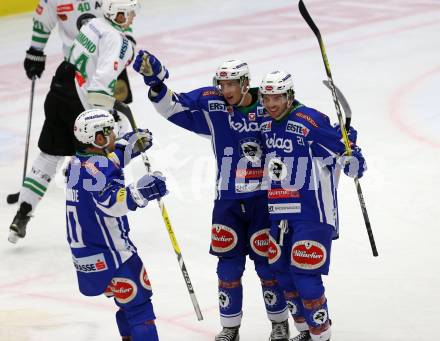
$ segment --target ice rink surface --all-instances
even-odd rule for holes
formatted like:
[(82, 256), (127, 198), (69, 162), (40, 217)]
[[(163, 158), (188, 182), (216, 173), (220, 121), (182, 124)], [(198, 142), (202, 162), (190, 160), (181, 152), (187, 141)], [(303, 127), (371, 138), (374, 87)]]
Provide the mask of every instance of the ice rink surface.
[[(330, 313), (333, 320), (333, 341), (439, 341), (440, 299), (440, 226), (438, 196), (440, 188), (440, 107), (438, 103), (440, 92), (440, 1), (376, 0), (365, 1), (331, 0), (310, 0), (305, 3), (323, 35), (334, 79), (349, 101), (353, 111), (353, 124), (359, 131), (358, 142), (362, 147), (370, 168), (361, 181), (380, 256), (372, 257), (353, 181), (345, 177), (340, 182), (341, 237), (333, 246), (331, 272), (326, 281)], [(2, 55), (0, 62), (0, 214), (2, 226), (0, 237), (0, 341), (100, 341), (119, 340), (114, 317), (115, 305), (104, 297), (88, 298), (80, 295), (65, 233), (63, 178), (57, 176), (30, 222), (27, 237), (14, 246), (7, 242), (8, 228), (18, 207), (5, 204), (6, 195), (19, 189), (22, 171), (30, 82), (25, 76), (22, 64), (31, 36), (31, 14), (0, 19), (0, 40)], [(320, 82), (326, 77), (317, 41), (299, 14), (295, 1), (229, 0), (211, 0), (145, 1), (134, 26), (139, 48), (144, 48), (157, 55), (170, 71), (169, 87), (177, 91), (187, 91), (210, 83), (216, 66), (228, 58), (240, 58), (250, 63), (253, 85), (258, 85), (264, 74), (275, 69), (286, 69), (294, 75), (297, 99), (324, 112), (337, 121), (331, 94)], [(209, 141), (173, 126), (156, 114), (148, 101), (142, 79), (129, 69), (135, 99), (132, 108), (140, 126), (153, 130), (155, 144), (150, 153), (153, 166), (167, 176), (171, 192), (165, 202), (204, 315), (204, 322), (197, 321), (159, 211), (155, 202), (130, 216), (132, 235), (146, 266), (154, 291), (153, 301), (161, 340), (212, 340), (220, 328), (217, 307), (216, 258), (208, 254), (215, 169), (213, 155)], [(244, 313), (240, 340), (267, 340), (270, 330), (257, 277), (249, 261), (244, 278)], [(48, 60), (43, 77), (37, 81), (30, 151), (30, 163), (38, 153), (37, 141), (44, 117), (43, 104), (54, 71), (61, 59), (59, 39), (55, 31), (46, 49)], [(128, 181), (142, 175), (143, 165), (135, 161), (128, 172)]]

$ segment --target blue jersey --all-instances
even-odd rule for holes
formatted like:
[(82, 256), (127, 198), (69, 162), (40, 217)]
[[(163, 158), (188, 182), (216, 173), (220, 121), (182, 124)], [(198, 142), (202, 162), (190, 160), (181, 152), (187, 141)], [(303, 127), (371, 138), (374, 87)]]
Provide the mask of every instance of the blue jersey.
[(67, 239), (70, 245), (74, 265), (76, 269), (80, 291), (85, 295), (92, 296), (102, 294), (118, 268), (136, 252), (136, 248), (129, 238), (129, 226), (126, 214), (130, 209), (135, 211), (136, 207), (128, 207), (126, 198), (127, 194), (124, 182), (123, 165), (119, 160), (123, 160), (123, 154), (118, 151), (107, 156), (92, 154), (78, 154), (72, 158), (67, 171), (66, 212), (67, 230)]
[(228, 105), (220, 91), (214, 87), (199, 88), (188, 93), (173, 93), (164, 87), (157, 97), (149, 97), (159, 113), (173, 123), (188, 130), (211, 139), (213, 149), (217, 163), (216, 192), (216, 199), (235, 199), (246, 198), (261, 194), (261, 182), (263, 175), (264, 164), (261, 138), (259, 128), (264, 112), (263, 108), (256, 99), (257, 95), (257, 89), (249, 89), (254, 99), (253, 104), (248, 107), (240, 108)]
[(324, 223), (331, 225), (337, 229), (338, 221), (336, 183), (336, 171), (338, 157), (344, 153), (345, 147), (341, 140), (341, 134), (332, 126), (327, 116), (311, 108), (305, 106), (295, 101), (291, 112), (280, 121), (265, 117), (261, 125), (261, 133), (263, 137), (266, 155), (266, 164), (268, 187), (269, 211), (271, 220), (288, 219), (294, 221), (308, 221)]

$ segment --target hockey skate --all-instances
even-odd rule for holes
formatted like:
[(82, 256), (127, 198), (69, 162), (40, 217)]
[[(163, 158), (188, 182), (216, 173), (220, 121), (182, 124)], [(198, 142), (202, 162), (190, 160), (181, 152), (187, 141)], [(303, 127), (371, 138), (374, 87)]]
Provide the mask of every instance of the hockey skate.
[(222, 331), (215, 337), (215, 341), (239, 341), (239, 326), (235, 327), (223, 327)]
[(10, 232), (8, 237), (8, 241), (15, 244), (18, 240), (25, 237), (26, 233), (26, 227), (31, 217), (28, 215), (32, 208), (30, 204), (23, 202), (20, 207), (15, 216), (10, 226)]
[(312, 339), (309, 331), (301, 331), (298, 335), (290, 339), (289, 341), (312, 341)]
[(272, 322), (272, 329), (271, 334), (269, 338), (269, 341), (289, 341), (290, 334), (288, 320), (286, 320), (282, 322)]

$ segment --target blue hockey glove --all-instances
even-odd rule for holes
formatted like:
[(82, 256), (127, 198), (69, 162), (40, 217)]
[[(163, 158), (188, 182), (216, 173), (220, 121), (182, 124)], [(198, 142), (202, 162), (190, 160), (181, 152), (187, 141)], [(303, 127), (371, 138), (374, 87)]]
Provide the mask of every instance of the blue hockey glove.
[[(351, 144), (355, 145), (357, 140), (357, 130), (350, 126), (348, 132), (347, 131), (349, 142), (350, 140)], [(338, 133), (341, 137), (341, 141), (342, 139), (342, 134), (339, 123), (338, 123), (333, 127), (335, 127)]]
[[(138, 156), (143, 152), (147, 150), (151, 147), (153, 143), (153, 139), (152, 134), (148, 129), (138, 129), (138, 133), (132, 132), (127, 133), (116, 141), (115, 147), (124, 151), (124, 154), (128, 156), (130, 159), (134, 158)], [(142, 145), (139, 143), (137, 143), (138, 139), (142, 141)]]
[(133, 65), (134, 70), (144, 76), (144, 83), (150, 87), (154, 87), (160, 85), (163, 81), (169, 77), (168, 70), (161, 63), (156, 57), (150, 54), (144, 50), (140, 50), (137, 55)]
[(367, 169), (366, 162), (361, 152), (361, 149), (357, 146), (352, 147), (352, 156), (343, 156), (344, 168), (344, 173), (348, 176), (354, 178), (362, 178), (363, 174)]
[(133, 207), (133, 203), (139, 207), (145, 207), (149, 201), (157, 199), (162, 197), (168, 193), (165, 182), (166, 178), (161, 176), (157, 171), (151, 175), (149, 174), (142, 177), (134, 184), (128, 185), (128, 190), (127, 203), (129, 207)]

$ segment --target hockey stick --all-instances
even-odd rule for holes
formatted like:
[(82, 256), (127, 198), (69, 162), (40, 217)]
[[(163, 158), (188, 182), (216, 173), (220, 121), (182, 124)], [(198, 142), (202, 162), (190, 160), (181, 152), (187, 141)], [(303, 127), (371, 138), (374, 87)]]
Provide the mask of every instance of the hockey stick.
[[(24, 166), (23, 168), (22, 183), (23, 183), (26, 175), (28, 158), (29, 146), (31, 127), (33, 108), (34, 93), (35, 87), (36, 76), (32, 76), (30, 100), (28, 117), (27, 126), (26, 138), (25, 147)], [(9, 204), (13, 204), (17, 202), (19, 198), (20, 192), (16, 192), (18, 193), (9, 194), (7, 197), (7, 203)]]
[[(163, 202), (161, 198), (157, 199), (162, 215), (163, 220), (174, 250), (177, 256), (178, 262), (185, 282), (196, 314), (199, 321), (203, 320), (203, 318), (189, 275), (184, 262), (183, 257), (171, 224), (168, 213)], [(129, 106), (121, 102), (116, 102), (114, 107), (116, 110), (121, 112), (127, 117), (134, 132), (138, 133), (138, 128), (134, 119), (134, 117)], [(151, 165), (147, 156), (145, 153), (141, 153), (144, 164), (148, 173), (151, 173)], [(141, 140), (137, 141), (142, 144)]]
[[(344, 142), (346, 150), (348, 156), (352, 155), (346, 128), (345, 129), (341, 110), (331, 72), (323, 40), (322, 41), (321, 33), (308, 12), (302, 0), (300, 0), (298, 6), (302, 16), (314, 33), (319, 43), (322, 56), (327, 76), (328, 76), (328, 81), (332, 94)], [(366, 228), (373, 256), (377, 257), (378, 253), (371, 226), (365, 202), (360, 183), (358, 178), (355, 178), (354, 180)]]

